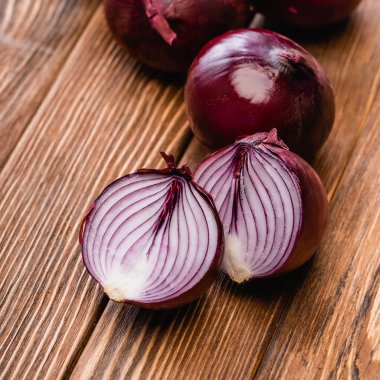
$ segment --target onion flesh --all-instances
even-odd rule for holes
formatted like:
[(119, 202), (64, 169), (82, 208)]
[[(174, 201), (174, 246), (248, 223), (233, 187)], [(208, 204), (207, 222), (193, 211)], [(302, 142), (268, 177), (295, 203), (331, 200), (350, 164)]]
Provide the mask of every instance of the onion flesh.
[(213, 198), (223, 224), (225, 239), (225, 250), (222, 268), (235, 282), (242, 282), (254, 278), (269, 277), (295, 269), (306, 262), (314, 253), (321, 241), (327, 220), (328, 206), (326, 194), (318, 175), (302, 158), (288, 151), (286, 145), (276, 137), (278, 133), (274, 130), (269, 133), (261, 133), (241, 139), (233, 145), (218, 151), (205, 159), (194, 174), (195, 180), (210, 193)]
[(253, 16), (253, 8), (250, 0), (110, 0), (104, 0), (105, 15), (109, 26), (117, 40), (127, 48), (130, 53), (147, 65), (160, 70), (172, 72), (186, 72), (196, 54), (209, 40), (229, 30), (248, 26)]
[(220, 265), (223, 234), (221, 224), (212, 200), (193, 180), (187, 167), (176, 169), (172, 157), (164, 155), (168, 163), (168, 168), (161, 170), (144, 169), (121, 178), (109, 185), (96, 200), (84, 223), (81, 234), (82, 252), (84, 263), (90, 273), (111, 299), (156, 309), (176, 307), (189, 302), (198, 297), (212, 284)]

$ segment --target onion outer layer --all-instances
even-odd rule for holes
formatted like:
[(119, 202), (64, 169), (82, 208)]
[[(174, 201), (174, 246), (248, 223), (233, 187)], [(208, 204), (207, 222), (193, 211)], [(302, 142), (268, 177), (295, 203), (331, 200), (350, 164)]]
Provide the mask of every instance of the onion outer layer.
[(210, 41), (199, 53), (190, 67), (185, 89), (186, 110), (190, 120), (191, 127), (196, 137), (204, 144), (211, 147), (221, 147), (233, 143), (242, 136), (263, 132), (268, 132), (274, 128), (292, 151), (310, 160), (325, 142), (333, 126), (335, 115), (335, 102), (332, 87), (323, 69), (313, 56), (295, 42), (284, 36), (268, 30), (254, 29), (241, 29), (226, 33)]
[(104, 10), (109, 27), (117, 40), (128, 49), (130, 53), (144, 63), (154, 68), (164, 71), (180, 73), (186, 72), (196, 54), (211, 39), (229, 30), (248, 26), (253, 16), (253, 8), (250, 0), (117, 0), (104, 0)]
[(300, 157), (289, 151), (284, 143), (277, 138), (277, 131), (273, 130), (269, 133), (261, 133), (246, 137), (238, 141), (233, 145), (215, 152), (204, 160), (194, 174), (195, 180), (210, 193), (214, 200), (224, 227), (225, 241), (225, 250), (222, 268), (235, 282), (242, 282), (254, 278), (269, 277), (288, 272), (300, 266), (312, 257), (321, 241), (326, 226), (328, 214), (328, 203), (325, 190), (318, 176), (309, 164)]

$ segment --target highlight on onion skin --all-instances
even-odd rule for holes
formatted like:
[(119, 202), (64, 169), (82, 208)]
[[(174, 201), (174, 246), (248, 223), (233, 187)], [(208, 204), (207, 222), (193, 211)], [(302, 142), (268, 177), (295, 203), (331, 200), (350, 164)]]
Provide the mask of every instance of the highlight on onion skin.
[(270, 19), (282, 24), (304, 28), (315, 28), (328, 26), (343, 20), (349, 17), (362, 0), (274, 0), (252, 0), (256, 10), (262, 13)]
[(116, 39), (126, 47), (130, 53), (144, 63), (154, 68), (164, 71), (180, 73), (186, 72), (192, 61), (203, 45), (216, 36), (232, 29), (248, 26), (253, 16), (253, 8), (250, 0), (116, 0), (104, 0), (105, 13), (108, 24)]
[(213, 201), (207, 193), (193, 181), (191, 173), (187, 166), (176, 168), (173, 157), (162, 154), (167, 162), (168, 167), (160, 170), (150, 169), (142, 169), (119, 179), (109, 185), (95, 201), (81, 228), (80, 239), (84, 264), (91, 275), (102, 287), (107, 295), (113, 300), (152, 309), (163, 309), (174, 308), (188, 303), (199, 297), (211, 286), (220, 268), (223, 249), (223, 232), (221, 223)]
[(186, 108), (194, 134), (204, 144), (211, 147), (219, 147), (231, 144), (239, 137), (260, 132), (268, 132), (277, 127), (280, 138), (284, 140), (291, 150), (309, 160), (316, 154), (327, 138), (332, 128), (335, 115), (335, 104), (333, 91), (329, 81), (322, 68), (308, 52), (291, 40), (272, 31), (248, 29), (242, 29), (226, 33), (209, 42), (196, 57), (189, 71), (185, 89)]
[(268, 133), (261, 133), (246, 137), (229, 146), (214, 153), (204, 160), (194, 174), (195, 180), (210, 193), (213, 198), (223, 224), (225, 239), (225, 249), (222, 268), (234, 281), (239, 283), (255, 278), (266, 278), (286, 273), (301, 266), (313, 256), (322, 239), (328, 218), (328, 203), (325, 190), (318, 176), (311, 166), (299, 156), (289, 151), (285, 144), (277, 138), (276, 129)]

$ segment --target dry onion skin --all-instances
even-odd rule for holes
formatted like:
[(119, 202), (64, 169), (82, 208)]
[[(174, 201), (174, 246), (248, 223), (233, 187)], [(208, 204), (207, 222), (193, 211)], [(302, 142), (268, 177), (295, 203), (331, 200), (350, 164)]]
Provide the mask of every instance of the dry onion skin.
[(117, 40), (134, 56), (148, 66), (167, 72), (185, 73), (199, 50), (211, 39), (229, 30), (248, 26), (253, 16), (253, 7), (250, 0), (115, 0), (103, 0), (106, 19), (111, 31)]
[(194, 135), (204, 144), (211, 147), (219, 148), (232, 144), (240, 137), (262, 132), (268, 132), (274, 128), (292, 151), (307, 159), (311, 160), (327, 139), (332, 129), (335, 117), (335, 97), (329, 80), (324, 70), (314, 57), (299, 45), (288, 38), (272, 31), (259, 29), (239, 29), (221, 35), (209, 42), (195, 58), (189, 71), (185, 88), (185, 99), (186, 109)]
[(222, 268), (234, 281), (239, 283), (255, 278), (262, 278), (274, 276), (288, 272), (300, 266), (312, 257), (321, 241), (326, 226), (328, 215), (328, 203), (325, 190), (318, 176), (311, 166), (299, 156), (289, 151), (285, 144), (277, 138), (277, 130), (266, 133), (260, 133), (243, 138), (234, 144), (211, 155), (204, 160), (194, 174), (195, 179), (213, 198), (223, 225), (225, 237), (225, 249)]
[(162, 154), (167, 162), (168, 167), (162, 170), (142, 169), (119, 179), (109, 185), (95, 201), (83, 224), (80, 235), (84, 263), (90, 274), (103, 288), (105, 292), (111, 299), (153, 309), (174, 308), (190, 302), (202, 295), (212, 284), (220, 268), (223, 249), (223, 229), (214, 204), (206, 192), (195, 183), (187, 166), (176, 168), (173, 157)]

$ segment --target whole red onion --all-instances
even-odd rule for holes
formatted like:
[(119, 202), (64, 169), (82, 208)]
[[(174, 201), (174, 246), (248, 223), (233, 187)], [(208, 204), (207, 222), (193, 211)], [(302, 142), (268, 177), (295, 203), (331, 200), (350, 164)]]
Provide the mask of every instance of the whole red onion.
[(309, 28), (324, 27), (342, 20), (348, 17), (358, 5), (361, 0), (254, 0), (255, 9), (272, 19), (280, 23), (287, 24), (293, 26)]
[(318, 176), (309, 164), (300, 157), (289, 151), (282, 141), (278, 140), (276, 130), (269, 133), (260, 133), (245, 138), (226, 148), (221, 149), (204, 160), (194, 174), (195, 180), (210, 193), (213, 198), (223, 224), (225, 237), (225, 250), (222, 268), (236, 283), (255, 278), (275, 276), (292, 270), (302, 265), (313, 255), (321, 241), (327, 221), (328, 213), (328, 202), (324, 188)]
[(231, 29), (247, 26), (252, 18), (252, 6), (250, 0), (104, 0), (105, 15), (110, 28), (117, 39), (135, 56), (147, 65), (164, 71), (177, 72), (183, 72), (187, 70), (192, 60), (204, 44), (214, 37)]
[(83, 224), (80, 235), (84, 263), (90, 273), (103, 288), (110, 298), (116, 301), (129, 303), (152, 309), (173, 308), (190, 302), (199, 296), (210, 287), (217, 274), (221, 262), (223, 239), (222, 226), (213, 202), (207, 193), (195, 183), (189, 170), (186, 166), (176, 169), (173, 157), (162, 154), (168, 163), (168, 168), (162, 170), (144, 169), (121, 178), (110, 184), (95, 201)]
[(312, 157), (328, 137), (334, 121), (335, 107), (333, 92), (329, 81), (320, 65), (308, 52), (291, 40), (274, 32), (263, 30), (243, 29), (229, 32), (214, 39), (204, 47), (195, 59), (189, 71), (185, 92), (186, 107), (193, 131), (200, 141), (209, 146), (216, 147), (233, 143), (238, 137), (277, 128), (279, 135), (293, 151), (307, 158)]

